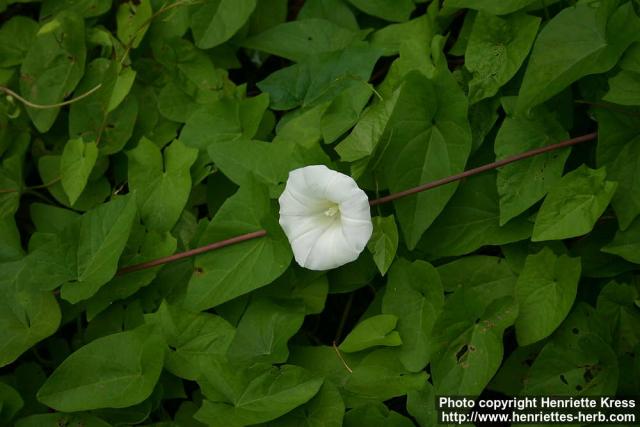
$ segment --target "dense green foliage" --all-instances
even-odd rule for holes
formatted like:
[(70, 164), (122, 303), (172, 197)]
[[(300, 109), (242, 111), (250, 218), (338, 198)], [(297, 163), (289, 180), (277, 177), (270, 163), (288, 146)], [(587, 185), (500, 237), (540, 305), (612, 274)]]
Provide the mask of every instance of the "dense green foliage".
[[(639, 395), (640, 385), (640, 3), (636, 0), (305, 0), (0, 0), (0, 200), (0, 424), (20, 426), (299, 426), (434, 426), (436, 395)], [(278, 219), (277, 199), (291, 169), (319, 163), (353, 176), (373, 199), (493, 161), (595, 131), (597, 138), (372, 208), (374, 234), (357, 261), (325, 273), (297, 267)], [(122, 275), (119, 269), (261, 229), (266, 236), (166, 265)]]

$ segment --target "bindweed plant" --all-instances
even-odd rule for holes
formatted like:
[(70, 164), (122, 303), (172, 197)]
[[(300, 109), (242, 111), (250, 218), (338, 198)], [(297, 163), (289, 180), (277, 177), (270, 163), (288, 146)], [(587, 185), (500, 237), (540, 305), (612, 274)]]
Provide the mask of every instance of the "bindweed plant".
[(515, 396), (636, 397), (640, 394), (640, 174), (640, 3), (636, 0), (563, 1), (543, 0), (232, 0), (0, 0), (0, 425), (96, 427), (138, 425), (165, 427), (431, 426), (439, 422), (438, 396), (509, 399)]

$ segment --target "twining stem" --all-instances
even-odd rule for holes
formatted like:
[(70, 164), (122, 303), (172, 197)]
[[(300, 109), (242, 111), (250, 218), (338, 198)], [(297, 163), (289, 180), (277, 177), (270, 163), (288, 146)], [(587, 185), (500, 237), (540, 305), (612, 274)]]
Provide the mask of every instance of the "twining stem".
[(210, 251), (232, 245), (238, 243), (258, 238), (263, 237), (267, 234), (266, 229), (257, 231), (241, 235), (228, 239), (203, 246), (161, 258), (156, 259), (146, 262), (121, 268), (116, 275), (120, 275), (154, 267), (186, 258), (201, 254)]
[(76, 97), (66, 101), (58, 103), (52, 104), (37, 104), (30, 101), (24, 98), (15, 92), (8, 88), (0, 85), (0, 92), (3, 92), (12, 97), (16, 99), (25, 105), (32, 108), (37, 109), (49, 109), (62, 107), (71, 104), (87, 97), (99, 90), (102, 85), (103, 84), (99, 84), (94, 87), (88, 91)]
[[(453, 175), (409, 189), (372, 200), (368, 203), (372, 206), (375, 206), (428, 190), (491, 170), (525, 159), (556, 150), (596, 139), (598, 134), (594, 132), (557, 143), (525, 152), (490, 163)], [(154, 267), (238, 243), (257, 238), (264, 237), (267, 233), (265, 229), (245, 234), (180, 253), (146, 262), (125, 267), (119, 270), (117, 274), (120, 275)]]
[(342, 333), (344, 329), (345, 324), (353, 302), (354, 294), (350, 293), (344, 309), (342, 314), (338, 328), (336, 333), (334, 342), (340, 341)]
[(338, 357), (347, 371), (350, 373), (353, 373), (353, 371), (346, 362), (341, 353), (335, 341), (332, 344), (332, 346)]
[(21, 190), (17, 189), (0, 189), (0, 194), (12, 193), (21, 191), (26, 192), (32, 190), (47, 188), (53, 185), (61, 180), (61, 176), (56, 178), (47, 183), (42, 184), (34, 186), (26, 187)]
[(159, 9), (155, 12), (137, 28), (130, 40), (126, 45), (125, 50), (122, 56), (120, 63), (122, 65), (133, 47), (133, 44), (138, 35), (147, 27), (159, 16), (175, 8), (185, 5), (190, 5), (202, 3), (202, 1), (198, 0), (179, 0), (174, 3), (164, 6)]
[(493, 162), (453, 175), (409, 189), (395, 193), (376, 199), (370, 201), (369, 205), (374, 206), (396, 200), (411, 195), (428, 190), (473, 176), (483, 172), (495, 169), (509, 164), (545, 153), (596, 139), (597, 134), (596, 132), (567, 140), (554, 144), (525, 152)]

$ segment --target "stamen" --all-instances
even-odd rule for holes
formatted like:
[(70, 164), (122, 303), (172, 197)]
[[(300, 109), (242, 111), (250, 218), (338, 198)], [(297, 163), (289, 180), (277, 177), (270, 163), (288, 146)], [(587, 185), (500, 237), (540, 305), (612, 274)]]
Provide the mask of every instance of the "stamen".
[(324, 215), (329, 217), (333, 217), (337, 214), (338, 214), (340, 210), (338, 205), (333, 205), (324, 212)]

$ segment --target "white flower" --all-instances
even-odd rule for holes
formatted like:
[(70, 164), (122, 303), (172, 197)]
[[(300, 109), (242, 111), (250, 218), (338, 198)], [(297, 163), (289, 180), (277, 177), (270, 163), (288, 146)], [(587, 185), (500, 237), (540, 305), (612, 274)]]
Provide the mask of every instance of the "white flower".
[(279, 199), (280, 209), (280, 217), (279, 222), (290, 242), (297, 264), (312, 270), (325, 270), (335, 268), (355, 260), (364, 249), (373, 232), (370, 210), (366, 193), (360, 189), (351, 177), (332, 170), (323, 165), (314, 165), (290, 171), (285, 189)]

